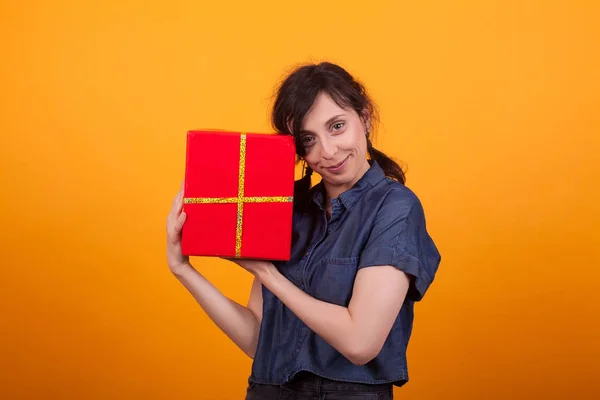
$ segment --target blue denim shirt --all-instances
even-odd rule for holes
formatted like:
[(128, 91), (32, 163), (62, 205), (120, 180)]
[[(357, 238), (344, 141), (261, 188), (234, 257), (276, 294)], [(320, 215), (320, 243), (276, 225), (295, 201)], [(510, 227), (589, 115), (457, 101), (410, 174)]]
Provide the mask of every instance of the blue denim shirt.
[(441, 256), (426, 229), (424, 211), (418, 198), (409, 188), (387, 177), (377, 162), (372, 162), (371, 167), (355, 185), (332, 201), (332, 216), (327, 220), (322, 182), (312, 188), (312, 203), (294, 212), (292, 253), (289, 261), (275, 263), (281, 273), (302, 290), (320, 300), (348, 307), (356, 274), (359, 269), (381, 265), (393, 265), (413, 277), (407, 297), (381, 351), (372, 361), (362, 366), (355, 365), (310, 329), (263, 285), (263, 314), (258, 343), (249, 382), (268, 384), (284, 384), (300, 371), (309, 371), (326, 378), (349, 382), (372, 383), (393, 383), (399, 387), (408, 381), (406, 351), (413, 324), (414, 302), (421, 300), (432, 282), (441, 260)]

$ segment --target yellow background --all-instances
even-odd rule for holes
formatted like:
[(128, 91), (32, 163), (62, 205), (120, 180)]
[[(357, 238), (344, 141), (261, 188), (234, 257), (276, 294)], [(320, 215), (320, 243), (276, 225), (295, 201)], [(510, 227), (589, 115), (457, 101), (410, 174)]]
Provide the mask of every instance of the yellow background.
[[(425, 301), (419, 304), (409, 355), (410, 384), (394, 392), (401, 399), (562, 399), (600, 396), (597, 384), (600, 352), (599, 152), (600, 148), (600, 8), (597, 1), (543, 1), (297, 2), (108, 1), (84, 2), (11, 0), (0, 4), (0, 113), (1, 151), (0, 398), (14, 399), (243, 399), (251, 361), (214, 326), (167, 268), (164, 253), (166, 216), (184, 173), (185, 131), (201, 127), (270, 131), (268, 116), (274, 85), (290, 67), (309, 60), (338, 62), (366, 83), (381, 111), (382, 122), (375, 145), (408, 166), (408, 184), (424, 202), (430, 231), (444, 256), (440, 271)], [(227, 295), (245, 304), (249, 291), (250, 275), (229, 263), (197, 258), (194, 265)]]

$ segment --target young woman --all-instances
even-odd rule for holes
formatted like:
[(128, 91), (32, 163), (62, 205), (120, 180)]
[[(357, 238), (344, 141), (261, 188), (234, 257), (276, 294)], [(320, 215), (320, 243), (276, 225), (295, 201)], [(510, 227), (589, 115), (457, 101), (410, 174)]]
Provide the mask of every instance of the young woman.
[[(441, 260), (440, 254), (427, 231), (423, 207), (416, 195), (404, 185), (405, 179), (401, 168), (383, 153), (373, 148), (370, 139), (373, 123), (376, 119), (375, 109), (363, 86), (341, 67), (330, 63), (300, 66), (285, 79), (278, 89), (272, 116), (273, 125), (279, 133), (295, 136), (299, 158), (306, 163), (305, 177), (296, 182), (291, 260), (284, 262), (232, 260), (255, 276), (247, 307), (228, 299), (200, 274), (181, 253), (180, 234), (185, 218), (182, 208), (182, 190), (176, 196), (167, 220), (167, 256), (169, 268), (193, 296), (215, 324), (253, 360), (246, 399), (391, 399), (393, 385), (401, 386), (408, 381), (406, 351), (413, 324), (414, 302), (421, 300), (433, 280)], [(322, 177), (321, 182), (311, 188), (311, 175), (313, 171)]]

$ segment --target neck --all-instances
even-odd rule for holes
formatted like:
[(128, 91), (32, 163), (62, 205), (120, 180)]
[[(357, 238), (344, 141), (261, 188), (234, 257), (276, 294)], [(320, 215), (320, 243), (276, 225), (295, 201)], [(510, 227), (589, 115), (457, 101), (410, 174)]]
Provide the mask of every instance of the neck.
[(358, 173), (351, 182), (349, 182), (339, 185), (334, 185), (324, 182), (324, 185), (327, 196), (326, 204), (328, 209), (330, 208), (330, 202), (331, 200), (340, 196), (340, 194), (348, 190), (354, 186), (362, 177), (366, 173), (371, 166), (366, 158), (365, 161)]

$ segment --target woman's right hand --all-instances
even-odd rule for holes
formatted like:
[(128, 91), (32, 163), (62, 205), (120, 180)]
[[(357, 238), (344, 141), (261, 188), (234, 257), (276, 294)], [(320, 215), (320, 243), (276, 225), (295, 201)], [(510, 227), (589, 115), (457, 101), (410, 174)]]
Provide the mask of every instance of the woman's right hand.
[(166, 227), (167, 233), (167, 239), (166, 252), (168, 265), (172, 273), (176, 273), (189, 265), (189, 257), (182, 254), (181, 245), (181, 233), (183, 225), (186, 219), (186, 214), (182, 211), (183, 207), (183, 198), (184, 184), (183, 181), (180, 189), (173, 201), (171, 209), (167, 219)]

